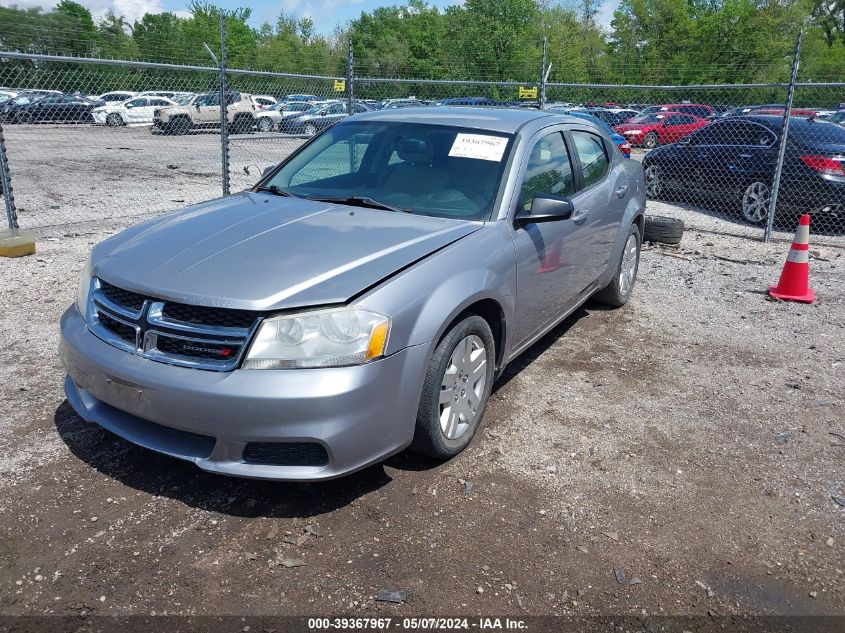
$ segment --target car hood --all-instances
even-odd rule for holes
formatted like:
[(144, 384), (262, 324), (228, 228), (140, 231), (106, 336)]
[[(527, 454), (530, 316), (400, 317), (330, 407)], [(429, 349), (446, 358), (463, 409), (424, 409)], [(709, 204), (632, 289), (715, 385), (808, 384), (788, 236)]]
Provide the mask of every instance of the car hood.
[(245, 192), (183, 209), (127, 230), (99, 244), (92, 254), (93, 274), (117, 286), (154, 297), (198, 305), (265, 311), (345, 302), (412, 263), (479, 229), (484, 224), (288, 198), (261, 193)]

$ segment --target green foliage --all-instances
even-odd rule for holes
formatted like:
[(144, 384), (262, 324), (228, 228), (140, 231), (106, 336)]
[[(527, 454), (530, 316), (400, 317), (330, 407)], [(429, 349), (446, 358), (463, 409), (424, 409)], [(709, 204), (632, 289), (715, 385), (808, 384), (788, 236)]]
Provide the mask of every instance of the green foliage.
[[(817, 81), (845, 81), (845, 0), (622, 0), (607, 31), (595, 23), (602, 0), (469, 0), (442, 10), (422, 0), (407, 0), (407, 4), (376, 8), (325, 35), (317, 33), (312, 20), (281, 13), (275, 23), (250, 26), (251, 9), (243, 8), (225, 12), (228, 65), (234, 67), (312, 74), (344, 75), (347, 41), (352, 42), (358, 76), (537, 82), (540, 74), (543, 36), (548, 38), (552, 81), (571, 83), (623, 83), (656, 84), (780, 82), (787, 79), (798, 25), (807, 22), (800, 77)], [(89, 10), (77, 2), (63, 0), (52, 10), (0, 7), (0, 49), (116, 59), (131, 59), (211, 66), (212, 62), (203, 45), (219, 52), (221, 9), (204, 0), (192, 0), (187, 17), (170, 13), (146, 14), (132, 25), (111, 11), (95, 23)], [(31, 63), (5, 60), (6, 67), (28, 68)]]

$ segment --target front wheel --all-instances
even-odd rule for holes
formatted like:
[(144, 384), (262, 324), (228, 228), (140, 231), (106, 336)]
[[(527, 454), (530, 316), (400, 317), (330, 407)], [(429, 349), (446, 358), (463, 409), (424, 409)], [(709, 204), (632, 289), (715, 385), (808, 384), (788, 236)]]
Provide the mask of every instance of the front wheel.
[(620, 307), (626, 304), (632, 294), (637, 275), (641, 243), (639, 227), (634, 223), (629, 229), (612, 281), (604, 288), (596, 293), (595, 298), (599, 302), (612, 307)]
[(659, 143), (659, 138), (655, 132), (649, 132), (645, 137), (643, 142), (645, 149), (653, 149), (657, 147)]
[(112, 113), (107, 116), (106, 121), (107, 125), (111, 127), (117, 127), (122, 126), (124, 122), (121, 116), (116, 113)]
[(305, 135), (309, 136), (313, 136), (316, 134), (317, 130), (316, 126), (314, 124), (310, 123), (304, 127), (304, 131)]
[(411, 449), (437, 459), (448, 459), (458, 454), (469, 444), (480, 423), (492, 388), (495, 360), (495, 343), (490, 325), (478, 315), (469, 315), (454, 326), (440, 341), (430, 361), (423, 387), (417, 417), (415, 433)]
[(655, 164), (649, 164), (644, 171), (644, 175), (646, 187), (646, 193), (649, 199), (659, 199), (664, 193), (665, 188), (663, 175), (660, 167)]

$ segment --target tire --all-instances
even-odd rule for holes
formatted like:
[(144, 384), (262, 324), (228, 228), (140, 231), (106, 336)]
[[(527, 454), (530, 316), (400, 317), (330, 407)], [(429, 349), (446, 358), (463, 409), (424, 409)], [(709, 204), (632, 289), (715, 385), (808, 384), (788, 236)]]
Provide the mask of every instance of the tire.
[(184, 117), (178, 117), (171, 120), (167, 127), (168, 134), (175, 135), (186, 135), (190, 131), (191, 125), (190, 121)]
[(304, 130), (303, 130), (305, 135), (309, 136), (313, 136), (317, 133), (317, 129), (315, 125), (313, 123), (309, 123), (305, 125)]
[(112, 113), (107, 116), (106, 120), (106, 124), (111, 127), (116, 127), (123, 126), (124, 122), (120, 114)]
[(769, 205), (771, 198), (771, 190), (768, 184), (761, 181), (752, 181), (746, 188), (742, 196), (740, 212), (744, 220), (752, 224), (759, 225), (766, 221), (768, 216)]
[(273, 131), (274, 127), (274, 123), (270, 118), (266, 117), (259, 117), (256, 124), (257, 129), (261, 132), (266, 133)]
[(658, 135), (654, 132), (650, 132), (644, 137), (643, 144), (646, 149), (652, 149), (656, 148), (659, 144), (659, 140)]
[(32, 124), (34, 121), (34, 116), (30, 113), (23, 112), (25, 113), (18, 113), (15, 118), (15, 122), (21, 124)]
[[(466, 448), (479, 427), (492, 388), (495, 360), (495, 342), (489, 324), (478, 315), (467, 315), (449, 330), (438, 344), (430, 361), (423, 386), (411, 450), (441, 460), (450, 459)], [(449, 389), (450, 382), (458, 387)], [(469, 359), (465, 354), (469, 349)], [(480, 351), (480, 355), (472, 356)]]
[(246, 134), (250, 133), (253, 123), (253, 119), (242, 116), (234, 118), (232, 125), (232, 132), (235, 134)]
[(664, 216), (646, 216), (643, 236), (643, 240), (649, 242), (654, 242), (673, 245), (680, 243), (684, 232), (684, 222), (678, 219)]
[(594, 296), (595, 300), (605, 305), (616, 308), (625, 305), (632, 295), (636, 279), (641, 249), (641, 240), (639, 227), (635, 224), (630, 227), (611, 282), (604, 288), (598, 291)]

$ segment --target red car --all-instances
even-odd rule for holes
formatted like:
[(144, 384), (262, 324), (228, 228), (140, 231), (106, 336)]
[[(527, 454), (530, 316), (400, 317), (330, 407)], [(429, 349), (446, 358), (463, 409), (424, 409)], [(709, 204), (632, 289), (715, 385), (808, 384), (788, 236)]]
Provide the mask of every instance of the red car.
[(632, 146), (640, 146), (651, 149), (663, 144), (673, 143), (707, 125), (710, 121), (693, 115), (673, 111), (666, 112), (660, 111), (636, 117), (625, 124), (615, 126), (615, 130), (627, 139)]
[(704, 104), (682, 103), (680, 104), (667, 104), (650, 106), (641, 111), (641, 115), (650, 114), (657, 112), (673, 112), (693, 115), (702, 118), (713, 118), (715, 114), (715, 110), (712, 106)]

